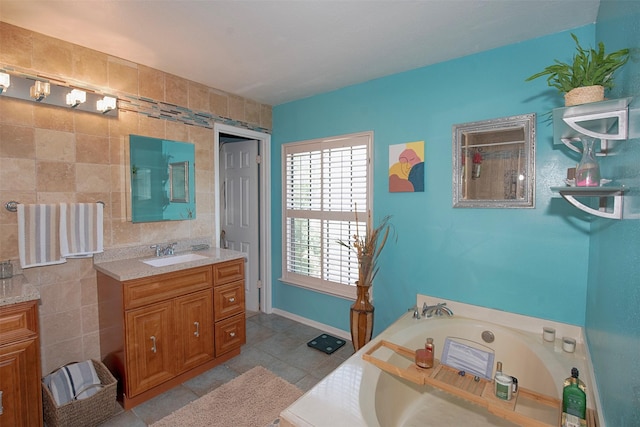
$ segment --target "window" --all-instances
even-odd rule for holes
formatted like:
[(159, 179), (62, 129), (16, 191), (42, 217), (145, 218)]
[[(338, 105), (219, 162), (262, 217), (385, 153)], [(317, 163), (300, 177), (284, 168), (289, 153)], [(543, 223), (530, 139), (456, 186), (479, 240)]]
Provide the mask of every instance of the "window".
[(371, 190), (372, 164), (371, 159), (373, 132), (366, 132), (331, 138), (284, 144), (282, 150), (284, 168), (283, 189), (283, 281), (290, 284), (310, 288), (318, 291), (349, 298), (355, 298), (355, 283), (358, 278), (358, 264), (356, 254), (336, 242), (340, 240), (351, 243), (356, 230), (361, 234), (366, 231), (366, 220), (371, 210)]

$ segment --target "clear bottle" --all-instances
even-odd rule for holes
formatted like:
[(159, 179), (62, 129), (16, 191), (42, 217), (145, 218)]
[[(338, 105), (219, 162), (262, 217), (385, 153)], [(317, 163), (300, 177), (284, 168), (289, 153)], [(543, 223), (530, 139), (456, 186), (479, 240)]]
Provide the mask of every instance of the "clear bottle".
[(434, 365), (434, 358), (435, 348), (433, 342), (433, 338), (427, 338), (426, 341), (425, 346), (426, 356), (426, 360), (425, 360), (427, 367), (432, 368)]
[(566, 421), (562, 424), (567, 426), (566, 420), (570, 420), (569, 422), (575, 422), (575, 417), (579, 420), (586, 420), (586, 393), (578, 386), (578, 377), (579, 373), (577, 368), (573, 367), (571, 371), (571, 376), (566, 380), (570, 383), (563, 388), (563, 398), (562, 402), (563, 412), (563, 420)]
[(600, 185), (600, 169), (595, 157), (594, 146), (595, 139), (590, 137), (582, 136), (581, 139), (583, 146), (582, 158), (576, 167), (575, 176), (575, 183), (577, 187), (592, 187)]

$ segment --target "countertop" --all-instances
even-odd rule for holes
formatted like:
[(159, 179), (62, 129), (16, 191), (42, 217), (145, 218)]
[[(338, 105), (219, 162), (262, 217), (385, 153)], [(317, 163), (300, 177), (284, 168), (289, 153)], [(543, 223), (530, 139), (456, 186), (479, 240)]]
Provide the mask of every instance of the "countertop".
[[(236, 259), (247, 258), (245, 253), (233, 250), (213, 248), (207, 250), (180, 252), (176, 252), (174, 256), (178, 256), (188, 253), (194, 253), (207, 258), (160, 267), (156, 267), (146, 264), (141, 261), (157, 258), (152, 256), (145, 256), (137, 258), (133, 258), (94, 263), (94, 268), (99, 271), (119, 281), (124, 281), (157, 275), (186, 269), (218, 263)], [(162, 257), (169, 258), (172, 256)]]
[(0, 279), (0, 307), (8, 305), (40, 299), (40, 295), (38, 289), (32, 284), (28, 282), (23, 275), (16, 275), (8, 279)]

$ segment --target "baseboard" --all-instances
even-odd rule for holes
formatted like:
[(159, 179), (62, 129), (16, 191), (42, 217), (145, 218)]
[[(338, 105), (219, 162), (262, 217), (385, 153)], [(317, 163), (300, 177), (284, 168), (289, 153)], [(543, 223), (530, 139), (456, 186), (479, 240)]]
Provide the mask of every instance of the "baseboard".
[(315, 328), (323, 331), (329, 334), (343, 339), (347, 341), (351, 341), (351, 337), (350, 332), (346, 331), (321, 323), (298, 315), (279, 309), (273, 307), (273, 314), (275, 314)]

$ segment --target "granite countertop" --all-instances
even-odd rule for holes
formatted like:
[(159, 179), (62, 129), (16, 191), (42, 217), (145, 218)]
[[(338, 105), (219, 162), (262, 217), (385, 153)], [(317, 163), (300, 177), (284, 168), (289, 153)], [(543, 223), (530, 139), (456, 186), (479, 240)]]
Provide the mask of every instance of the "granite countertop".
[(8, 305), (40, 299), (40, 294), (36, 286), (28, 282), (23, 275), (16, 275), (8, 279), (0, 279), (0, 307)]
[[(180, 252), (176, 252), (174, 256), (185, 255), (183, 254), (192, 253), (206, 257), (201, 259), (164, 266), (156, 267), (147, 264), (141, 261), (157, 258), (149, 255), (141, 257), (116, 260), (101, 262), (94, 262), (94, 268), (99, 271), (119, 281), (124, 281), (157, 275), (176, 271), (238, 259), (246, 258), (246, 254), (238, 251), (218, 248), (212, 248), (207, 250)], [(172, 258), (170, 256), (161, 258)]]

